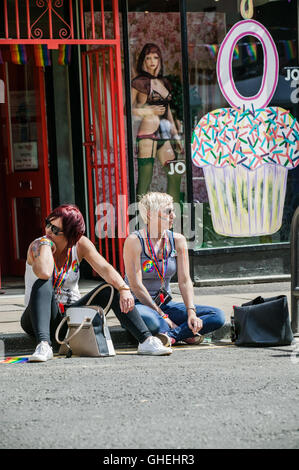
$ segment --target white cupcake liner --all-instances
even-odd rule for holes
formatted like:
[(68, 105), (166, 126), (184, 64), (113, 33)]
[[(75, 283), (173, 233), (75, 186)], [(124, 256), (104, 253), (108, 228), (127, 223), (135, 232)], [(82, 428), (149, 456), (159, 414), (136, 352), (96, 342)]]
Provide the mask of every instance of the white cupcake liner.
[(235, 168), (228, 166), (221, 168), (208, 165), (203, 168), (209, 199), (214, 230), (221, 235), (235, 237), (241, 237), (267, 235), (277, 232), (281, 228), (285, 196), (288, 170), (282, 166), (265, 164), (253, 171), (239, 165)]

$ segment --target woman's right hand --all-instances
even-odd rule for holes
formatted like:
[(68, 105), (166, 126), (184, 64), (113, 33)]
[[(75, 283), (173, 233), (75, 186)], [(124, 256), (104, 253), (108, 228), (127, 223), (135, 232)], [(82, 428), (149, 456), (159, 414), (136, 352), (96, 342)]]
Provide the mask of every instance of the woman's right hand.
[(166, 110), (165, 106), (157, 105), (153, 105), (149, 106), (150, 109), (154, 115), (161, 116), (165, 114), (165, 110)]

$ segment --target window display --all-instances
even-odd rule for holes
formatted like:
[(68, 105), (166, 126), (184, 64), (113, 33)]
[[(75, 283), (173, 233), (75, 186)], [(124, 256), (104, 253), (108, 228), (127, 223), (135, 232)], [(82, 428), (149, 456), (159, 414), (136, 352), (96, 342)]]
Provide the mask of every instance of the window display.
[(175, 202), (180, 203), (180, 187), (181, 173), (170, 169), (169, 164), (177, 160), (177, 156), (182, 154), (182, 146), (177, 125), (173, 117), (171, 109), (172, 99), (172, 86), (170, 80), (163, 76), (163, 60), (161, 52), (157, 45), (148, 42), (142, 49), (138, 58), (136, 70), (138, 74), (132, 81), (132, 114), (140, 118), (140, 122), (136, 138), (136, 149), (138, 161), (138, 181), (136, 194), (138, 198), (149, 191), (152, 180), (154, 163), (157, 158), (165, 170), (167, 177), (167, 191), (173, 198)]
[[(292, 216), (299, 202), (298, 182), (299, 174), (297, 155), (299, 131), (298, 123), (297, 90), (298, 78), (294, 72), (298, 69), (297, 46), (297, 0), (240, 2), (232, 0), (215, 2), (206, 0), (197, 5), (191, 0), (187, 4), (190, 92), (193, 132), (199, 122), (205, 143), (203, 148), (201, 139), (193, 141), (193, 151), (197, 152), (197, 165), (193, 172), (193, 197), (203, 203), (203, 244), (197, 248), (234, 246), (288, 241)], [(191, 18), (200, 13), (202, 22), (214, 24), (211, 36), (202, 36), (200, 25), (193, 25)], [(198, 55), (200, 49), (213, 52), (213, 64), (201, 54), (201, 63)], [(220, 33), (216, 26), (222, 14), (223, 27)], [(220, 168), (207, 166), (207, 160), (211, 165), (212, 161)], [(219, 123), (219, 128), (213, 127), (212, 121)], [(244, 171), (246, 178), (241, 178), (239, 171)], [(233, 134), (231, 124), (238, 126)], [(193, 136), (198, 137), (199, 127)], [(203, 170), (207, 174), (204, 180)], [(289, 173), (286, 168), (293, 169)]]
[(173, 196), (174, 202), (179, 204), (185, 201), (186, 188), (184, 143), (183, 134), (183, 97), (181, 71), (181, 45), (180, 16), (178, 12), (164, 12), (128, 12), (128, 23), (131, 75), (131, 93), (133, 128), (133, 139), (135, 143), (134, 162), (137, 200), (148, 191), (157, 191), (166, 192)]

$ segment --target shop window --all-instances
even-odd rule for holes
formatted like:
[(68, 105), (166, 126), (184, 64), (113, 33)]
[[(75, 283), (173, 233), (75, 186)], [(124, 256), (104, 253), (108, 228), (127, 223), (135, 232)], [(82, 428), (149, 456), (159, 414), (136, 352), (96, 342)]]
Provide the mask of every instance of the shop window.
[[(236, 0), (207, 0), (199, 2), (192, 0), (187, 0), (187, 21), (188, 37), (190, 104), (193, 130), (204, 115), (220, 108), (226, 108), (230, 106), (222, 94), (217, 80), (216, 65), (219, 48), (225, 36), (236, 23), (242, 20), (239, 9), (240, 2)], [(298, 119), (299, 86), (297, 6), (297, 2), (279, 1), (255, 0), (253, 19), (265, 26), (274, 40), (279, 56), (279, 72), (276, 90), (269, 104), (273, 107), (281, 107), (290, 111), (293, 116)], [(221, 247), (267, 243), (289, 242), (291, 220), (294, 212), (299, 203), (299, 166), (288, 172), (286, 194), (281, 228), (274, 233), (257, 236), (244, 237), (240, 236), (224, 236), (217, 233), (214, 228), (211, 215), (211, 207), (208, 196), (207, 187), (202, 168), (193, 166), (193, 189), (194, 199), (203, 203), (203, 243), (195, 248)], [(235, 46), (232, 61), (232, 75), (238, 92), (245, 97), (254, 96), (261, 87), (263, 72), (263, 47), (256, 37), (248, 35), (239, 39)]]

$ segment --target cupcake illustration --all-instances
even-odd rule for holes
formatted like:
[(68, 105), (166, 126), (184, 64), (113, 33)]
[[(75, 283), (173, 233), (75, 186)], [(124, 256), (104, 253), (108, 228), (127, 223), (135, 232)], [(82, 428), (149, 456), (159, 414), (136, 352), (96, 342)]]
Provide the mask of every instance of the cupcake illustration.
[[(296, 167), (299, 163), (299, 124), (289, 111), (279, 107), (267, 107), (276, 89), (278, 78), (278, 56), (275, 44), (270, 34), (263, 25), (253, 20), (240, 21), (231, 29), (221, 45), (217, 61), (217, 77), (222, 93), (232, 107), (214, 110), (203, 117), (195, 128), (192, 139), (192, 158), (195, 165), (203, 168), (208, 194), (214, 230), (221, 235), (236, 237), (255, 236), (275, 233), (281, 227), (286, 188), (288, 170)], [(264, 56), (264, 74), (261, 87), (256, 95), (248, 98), (239, 94), (232, 78), (231, 67), (233, 51), (238, 40), (245, 35), (255, 35), (263, 46)]]

